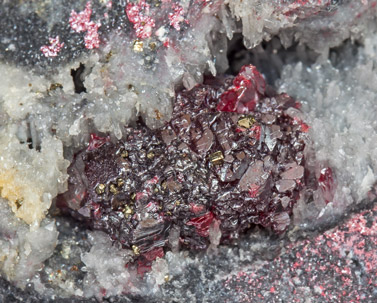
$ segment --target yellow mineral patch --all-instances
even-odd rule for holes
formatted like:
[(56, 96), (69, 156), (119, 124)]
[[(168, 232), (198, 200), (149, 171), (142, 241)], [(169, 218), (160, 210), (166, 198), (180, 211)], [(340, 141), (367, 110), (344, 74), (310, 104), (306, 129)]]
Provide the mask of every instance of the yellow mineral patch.
[(0, 196), (9, 201), (7, 202), (17, 217), (23, 220), (28, 224), (39, 224), (45, 216), (45, 211), (48, 209), (43, 209), (44, 203), (41, 201), (42, 197), (42, 190), (40, 189), (34, 184), (23, 179), (18, 171), (14, 169), (10, 169), (5, 171), (0, 171)]

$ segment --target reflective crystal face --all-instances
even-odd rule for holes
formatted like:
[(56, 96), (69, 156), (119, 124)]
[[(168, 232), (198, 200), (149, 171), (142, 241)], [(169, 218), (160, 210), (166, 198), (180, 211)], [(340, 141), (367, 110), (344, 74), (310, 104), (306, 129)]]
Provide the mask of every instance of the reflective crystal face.
[(242, 232), (255, 225), (260, 225), (281, 234), (288, 227), (293, 206), (296, 202), (305, 183), (305, 162), (303, 153), (308, 126), (300, 120), (296, 102), (286, 94), (277, 94), (266, 87), (262, 76), (251, 66), (245, 66), (236, 78), (207, 79), (203, 85), (198, 85), (189, 91), (183, 90), (177, 94), (172, 120), (161, 129), (151, 130), (141, 124), (133, 128), (127, 128), (126, 135), (122, 141), (112, 143), (109, 139), (93, 135), (88, 148), (77, 154), (70, 168), (69, 191), (58, 198), (58, 205), (79, 219), (87, 222), (92, 228), (102, 230), (111, 235), (113, 240), (133, 249), (136, 255), (167, 245), (171, 234), (178, 234), (181, 245), (196, 249), (204, 249), (210, 244), (209, 233), (211, 227), (219, 224), (223, 242), (236, 238)]

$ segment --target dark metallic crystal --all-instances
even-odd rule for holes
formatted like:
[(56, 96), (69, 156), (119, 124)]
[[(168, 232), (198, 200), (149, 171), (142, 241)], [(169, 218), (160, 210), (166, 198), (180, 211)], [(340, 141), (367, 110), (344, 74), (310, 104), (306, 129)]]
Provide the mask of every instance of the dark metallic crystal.
[[(219, 221), (223, 241), (229, 241), (254, 225), (260, 225), (280, 234), (289, 226), (293, 206), (298, 199), (304, 185), (305, 165), (303, 154), (307, 129), (288, 109), (296, 110), (296, 102), (286, 94), (277, 94), (265, 85), (261, 76), (253, 67), (245, 67), (236, 78), (207, 79), (203, 85), (198, 85), (189, 91), (183, 90), (177, 94), (172, 120), (161, 129), (151, 130), (142, 125), (126, 129), (124, 140), (114, 143), (105, 138), (93, 136), (88, 148), (78, 153), (69, 169), (69, 191), (58, 198), (58, 206), (68, 211), (75, 217), (85, 221), (94, 229), (103, 230), (125, 247), (132, 248), (137, 255), (168, 245), (170, 233), (179, 233), (180, 243), (193, 249), (205, 249), (209, 244), (209, 231), (215, 220)], [(219, 112), (223, 107), (227, 112)]]

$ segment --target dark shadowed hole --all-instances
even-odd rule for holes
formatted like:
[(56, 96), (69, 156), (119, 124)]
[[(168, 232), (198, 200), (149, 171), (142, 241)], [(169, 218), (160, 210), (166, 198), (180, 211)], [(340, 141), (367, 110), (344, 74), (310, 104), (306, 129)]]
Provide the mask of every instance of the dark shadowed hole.
[(83, 92), (86, 92), (86, 89), (84, 85), (84, 79), (83, 74), (85, 70), (85, 65), (81, 63), (77, 69), (71, 69), (71, 74), (74, 84), (75, 89), (75, 93), (77, 93), (79, 94)]
[(229, 64), (228, 74), (237, 75), (242, 66), (248, 64), (254, 65), (264, 76), (267, 82), (272, 86), (281, 76), (281, 71), (286, 64), (295, 63), (300, 61), (307, 65), (313, 64), (319, 55), (305, 46), (294, 42), (292, 46), (286, 48), (283, 46), (280, 40), (277, 36), (268, 41), (263, 41), (253, 49), (248, 49), (244, 46), (242, 34), (235, 34), (233, 38), (229, 42), (227, 56)]

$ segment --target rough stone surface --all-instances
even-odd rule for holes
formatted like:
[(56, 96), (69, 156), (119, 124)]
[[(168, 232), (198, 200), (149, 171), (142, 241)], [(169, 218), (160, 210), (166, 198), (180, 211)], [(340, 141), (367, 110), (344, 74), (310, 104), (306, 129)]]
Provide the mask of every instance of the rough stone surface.
[[(351, 302), (376, 302), (375, 269), (369, 265), (375, 263), (375, 208), (364, 202), (375, 199), (370, 189), (376, 181), (377, 161), (376, 92), (376, 0), (312, 0), (268, 1), (254, 0), (198, 1), (174, 0), (12, 1), (4, 0), (0, 10), (0, 176), (0, 301), (9, 302), (239, 302), (247, 301), (287, 302), (329, 302), (349, 297)], [(91, 133), (109, 134), (111, 144), (122, 142), (139, 121), (154, 129), (166, 126), (174, 111), (178, 122), (192, 120), (183, 116), (195, 109), (195, 103), (182, 110), (173, 102), (182, 88), (191, 89), (211, 75), (238, 74), (243, 66), (252, 63), (258, 68), (241, 70), (240, 76), (230, 79), (217, 109), (227, 111), (215, 119), (231, 123), (227, 117), (241, 115), (251, 110), (265, 97), (263, 79), (301, 103), (300, 111), (294, 108), (284, 113), (313, 141), (305, 142), (304, 165), (285, 167), (280, 180), (275, 180), (274, 194), (283, 195), (294, 187), (294, 179), (302, 175), (303, 166), (305, 186), (314, 189), (305, 192), (295, 204), (291, 215), (291, 200), (286, 196), (282, 198), (272, 222), (260, 222), (239, 237), (226, 223), (236, 214), (238, 228), (243, 229), (237, 207), (229, 209), (225, 202), (215, 211), (190, 206), (183, 236), (196, 235), (195, 242), (208, 249), (199, 253), (182, 250), (181, 229), (172, 226), (166, 239), (170, 246), (164, 252), (161, 246), (140, 255), (137, 262), (129, 263), (138, 249), (121, 248), (107, 234), (86, 229), (87, 225), (61, 215), (52, 202), (57, 195), (67, 189), (67, 168), (77, 152), (87, 146)], [(190, 163), (200, 163), (216, 179), (233, 177), (207, 165), (200, 155), (216, 153), (214, 147), (230, 141), (197, 118), (189, 137), (185, 135), (186, 123), (173, 126), (158, 138), (159, 142), (183, 140), (188, 145)], [(274, 125), (275, 114), (266, 114), (256, 122), (270, 130), (259, 133), (267, 150), (276, 149), (281, 135)], [(236, 183), (244, 189), (264, 170), (264, 159), (257, 159)], [(242, 160), (243, 154), (224, 155), (223, 165)], [(258, 199), (258, 187), (251, 187), (248, 199)], [(201, 186), (192, 196), (203, 198)], [(169, 183), (170, 189), (177, 189), (177, 179)], [(176, 208), (163, 210), (175, 216)], [(227, 238), (232, 238), (232, 244), (221, 245)], [(261, 225), (270, 226), (275, 232), (271, 233)], [(208, 186), (197, 173), (199, 183)], [(214, 154), (212, 160), (220, 159), (222, 155)], [(214, 217), (224, 215), (223, 223)], [(246, 126), (251, 122), (246, 119), (241, 123)], [(281, 212), (280, 205), (290, 211)], [(280, 234), (288, 226), (288, 233)]]
[(373, 208), (351, 216), (346, 222), (311, 239), (306, 239), (286, 246), (280, 256), (270, 261), (263, 261), (244, 269), (224, 280), (222, 294), (225, 302), (254, 302), (259, 300), (269, 302), (335, 302), (342, 298), (346, 298), (347, 302), (374, 302), (377, 298), (376, 267), (377, 256), (376, 225), (377, 205)]

